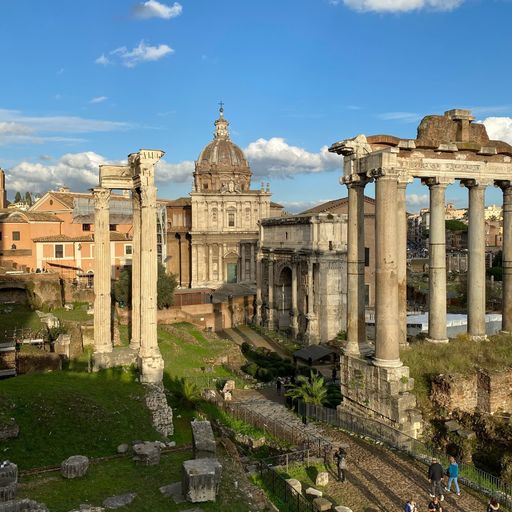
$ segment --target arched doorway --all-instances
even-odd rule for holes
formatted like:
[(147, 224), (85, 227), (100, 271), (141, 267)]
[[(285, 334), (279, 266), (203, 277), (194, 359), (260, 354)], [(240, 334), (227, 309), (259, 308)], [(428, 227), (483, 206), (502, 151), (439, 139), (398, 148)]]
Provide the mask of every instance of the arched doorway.
[(291, 293), (292, 275), (292, 270), (288, 267), (283, 267), (279, 275), (279, 277), (275, 285), (276, 289), (274, 295), (276, 299), (276, 308), (278, 312), (278, 326), (279, 330), (286, 330), (290, 328)]

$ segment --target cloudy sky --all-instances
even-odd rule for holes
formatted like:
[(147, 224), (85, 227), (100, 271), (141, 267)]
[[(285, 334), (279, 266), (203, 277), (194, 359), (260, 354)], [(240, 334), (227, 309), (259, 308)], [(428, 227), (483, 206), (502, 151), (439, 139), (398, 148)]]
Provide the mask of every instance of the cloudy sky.
[[(325, 150), (331, 143), (358, 134), (386, 133), (413, 138), (420, 117), (454, 108), (471, 108), (493, 137), (512, 142), (511, 53), (512, 2), (508, 0), (261, 0), (257, 3), (238, 0), (141, 0), (51, 0), (0, 1), (0, 26), (3, 38), (0, 108), (0, 166), (6, 170), (10, 198), (18, 190), (40, 192), (65, 184), (77, 191), (96, 185), (98, 164), (125, 159), (127, 154), (142, 148), (161, 148), (167, 153), (158, 170), (159, 196), (171, 199), (189, 193), (194, 161), (211, 138), (219, 101), (223, 101), (233, 140), (245, 150), (254, 173), (253, 186), (269, 181), (276, 200), (293, 212), (347, 194), (338, 183), (342, 161)], [(409, 210), (426, 206), (426, 189), (416, 182), (408, 188)], [(462, 207), (466, 202), (466, 190), (452, 185), (446, 195)], [(487, 190), (487, 203), (500, 202), (498, 190)]]

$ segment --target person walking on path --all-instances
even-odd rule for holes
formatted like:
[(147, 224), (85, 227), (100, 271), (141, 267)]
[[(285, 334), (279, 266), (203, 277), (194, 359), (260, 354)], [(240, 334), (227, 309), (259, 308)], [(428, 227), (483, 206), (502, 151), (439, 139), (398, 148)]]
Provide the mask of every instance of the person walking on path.
[(460, 488), (458, 483), (459, 469), (458, 464), (453, 456), (449, 457), (450, 464), (447, 470), (447, 474), (448, 478), (447, 488), (448, 492), (451, 492), (451, 487), (453, 481), (457, 495), (460, 496)]
[(409, 501), (408, 499), (404, 507), (404, 512), (418, 512), (417, 505), (416, 507), (416, 502), (414, 499), (410, 499)]
[(491, 498), (491, 500), (490, 500), (487, 508), (487, 512), (494, 512), (499, 510), (500, 508), (500, 506), (496, 498)]
[(444, 500), (442, 481), (443, 477), (444, 471), (442, 466), (437, 459), (438, 458), (433, 458), (431, 463), (428, 469), (428, 477), (431, 483), (430, 498), (439, 497), (440, 502)]
[(279, 376), (276, 381), (276, 389), (277, 393), (280, 397), (281, 394), (282, 384), (281, 378)]
[(345, 473), (346, 469), (346, 452), (341, 446), (336, 453), (335, 451), (334, 457), (336, 464), (337, 469), (338, 481), (345, 482), (346, 477)]
[(437, 496), (434, 496), (428, 505), (428, 512), (443, 512), (443, 509)]

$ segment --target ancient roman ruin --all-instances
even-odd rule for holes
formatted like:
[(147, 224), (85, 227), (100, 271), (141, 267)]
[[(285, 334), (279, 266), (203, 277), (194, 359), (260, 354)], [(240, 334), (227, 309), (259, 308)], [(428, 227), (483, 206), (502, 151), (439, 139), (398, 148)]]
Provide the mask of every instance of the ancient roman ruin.
[[(449, 110), (442, 116), (434, 115), (425, 117), (419, 125), (416, 139), (403, 139), (386, 135), (367, 136), (362, 135), (331, 145), (330, 151), (344, 156), (344, 173), (341, 182), (347, 186), (349, 195), (348, 234), (347, 341), (342, 359), (342, 387), (346, 402), (355, 408), (387, 419), (415, 436), (420, 428), (408, 370), (400, 360), (399, 346), (406, 343), (406, 186), (415, 178), (420, 178), (430, 191), (429, 288), (429, 340), (434, 343), (447, 343), (446, 324), (446, 268), (444, 216), (446, 187), (456, 181), (469, 190), (469, 205), (468, 335), (474, 340), (485, 339), (485, 262), (484, 195), (486, 187), (493, 185), (502, 188), (504, 233), (503, 248), (503, 331), (512, 331), (512, 146), (504, 142), (490, 140), (483, 124), (474, 123), (470, 110)], [(364, 187), (373, 180), (376, 190), (376, 338), (374, 352), (366, 342), (365, 326), (362, 240), (364, 236), (364, 225), (361, 218)]]
[(128, 165), (100, 165), (99, 186), (93, 190), (95, 205), (95, 257), (96, 261), (94, 285), (95, 296), (94, 309), (94, 362), (97, 369), (119, 364), (117, 351), (113, 354), (111, 299), (111, 268), (109, 222), (109, 198), (113, 189), (131, 190), (133, 207), (132, 307), (130, 351), (125, 356), (129, 359), (136, 360), (141, 371), (141, 380), (145, 383), (161, 383), (164, 363), (157, 344), (157, 211), (155, 177), (155, 165), (165, 153), (160, 150), (141, 150), (128, 156)]

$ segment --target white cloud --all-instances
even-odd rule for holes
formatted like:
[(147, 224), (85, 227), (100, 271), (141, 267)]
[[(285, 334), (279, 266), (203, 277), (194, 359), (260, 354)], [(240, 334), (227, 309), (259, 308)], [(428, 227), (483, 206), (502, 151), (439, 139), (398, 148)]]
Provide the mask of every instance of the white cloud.
[(495, 140), (501, 140), (512, 144), (512, 117), (488, 117), (482, 122), (485, 126), (490, 139)]
[(429, 205), (429, 194), (407, 194), (406, 199), (407, 207), (412, 208), (416, 208), (416, 209), (425, 207)]
[[(369, 11), (380, 12), (405, 12), (423, 9), (429, 9), (443, 11), (449, 11), (458, 7), (464, 3), (464, 0), (343, 0), (344, 5), (355, 10), (363, 12)], [(331, 3), (335, 5), (341, 2), (331, 1)]]
[(112, 62), (115, 58), (123, 65), (127, 67), (132, 68), (141, 63), (155, 61), (159, 60), (169, 54), (174, 53), (174, 50), (166, 44), (162, 44), (155, 46), (146, 45), (143, 39), (138, 45), (131, 50), (128, 50), (125, 46), (117, 48), (108, 54), (112, 57), (108, 58), (103, 54), (94, 62), (99, 64), (106, 65)]
[(164, 160), (158, 162), (155, 174), (155, 178), (157, 182), (166, 182), (183, 183), (192, 180), (192, 176), (195, 166), (193, 161), (188, 160), (177, 163), (169, 163)]
[(96, 59), (95, 58), (95, 63), (98, 64), (106, 66), (107, 65), (111, 62), (110, 61), (103, 53), (101, 56)]
[(74, 191), (85, 190), (98, 184), (98, 169), (100, 164), (107, 163), (103, 157), (93, 152), (64, 154), (55, 164), (48, 165), (23, 161), (6, 172), (7, 187), (12, 190), (28, 190), (32, 192), (43, 193), (51, 189), (55, 189), (61, 186), (67, 186)]
[(399, 121), (409, 123), (414, 123), (420, 120), (421, 118), (420, 114), (409, 112), (390, 112), (386, 113), (380, 114), (379, 113), (378, 118), (384, 120), (388, 120)]
[(106, 96), (97, 96), (99, 97), (95, 97), (90, 100), (89, 103), (94, 104), (102, 103), (103, 102), (107, 100), (109, 98)]
[(134, 7), (134, 13), (136, 17), (143, 18), (151, 18), (155, 17), (165, 19), (170, 19), (179, 16), (182, 12), (182, 5), (176, 2), (171, 6), (162, 3), (155, 0), (148, 0)]
[(274, 137), (268, 140), (262, 138), (248, 145), (244, 152), (249, 161), (250, 165), (255, 176), (291, 176), (302, 173), (315, 173), (330, 170), (341, 169), (342, 159), (338, 156), (328, 152), (327, 146), (323, 146), (318, 153), (312, 153), (302, 148), (296, 146), (292, 146), (286, 143), (285, 139), (278, 137)]

